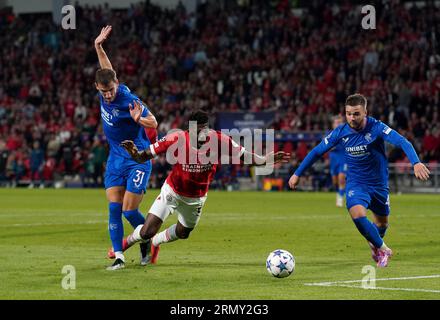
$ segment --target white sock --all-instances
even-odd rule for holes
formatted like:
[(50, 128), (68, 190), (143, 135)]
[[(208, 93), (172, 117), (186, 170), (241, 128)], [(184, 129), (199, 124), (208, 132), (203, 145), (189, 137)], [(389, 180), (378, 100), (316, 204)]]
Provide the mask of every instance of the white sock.
[(157, 247), (158, 246), (163, 243), (171, 242), (177, 240), (178, 238), (176, 234), (176, 224), (174, 224), (165, 230), (155, 235), (152, 239), (152, 244)]
[(384, 241), (383, 244), (380, 248), (380, 250), (384, 250), (389, 249), (385, 243)]
[(130, 234), (127, 238), (127, 242), (128, 248), (137, 242), (144, 240), (141, 237), (140, 232), (143, 226), (144, 225), (138, 225), (135, 229), (132, 234)]
[(116, 259), (120, 259), (124, 262), (125, 262), (125, 258), (122, 251), (118, 251), (116, 252), (115, 253), (115, 257)]

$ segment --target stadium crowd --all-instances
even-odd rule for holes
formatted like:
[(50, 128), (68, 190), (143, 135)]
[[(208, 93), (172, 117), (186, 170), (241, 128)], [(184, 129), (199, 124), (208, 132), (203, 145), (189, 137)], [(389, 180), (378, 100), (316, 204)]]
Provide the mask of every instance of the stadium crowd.
[[(50, 15), (38, 14), (14, 15), (6, 10), (0, 15), (0, 181), (14, 185), (23, 180), (32, 180), (30, 185), (50, 183), (62, 176), (79, 176), (84, 186), (101, 186), (107, 151), (100, 121), (99, 101), (94, 86), (94, 75), (98, 65), (93, 40), (103, 26), (110, 23), (113, 27), (112, 35), (105, 47), (120, 80), (140, 96), (157, 116), (159, 136), (174, 128), (181, 128), (192, 110), (200, 107), (214, 115), (219, 112), (238, 110), (252, 112), (275, 110), (277, 114), (270, 127), (283, 132), (319, 131), (323, 133), (330, 129), (332, 115), (342, 113), (345, 99), (350, 93), (361, 92), (369, 98), (369, 113), (390, 125), (410, 140), (424, 162), (438, 163), (440, 156), (440, 57), (437, 53), (439, 45), (440, 10), (433, 9), (429, 3), (425, 8), (407, 7), (400, 1), (376, 1), (377, 29), (364, 31), (361, 26), (362, 15), (359, 7), (346, 0), (339, 5), (309, 4), (301, 14), (294, 13), (288, 1), (276, 1), (241, 1), (241, 6), (227, 1), (200, 4), (195, 13), (188, 13), (181, 4), (174, 10), (164, 9), (147, 2), (132, 6), (127, 10), (111, 10), (107, 5), (94, 7), (76, 5), (76, 30), (65, 30), (53, 23)], [(278, 149), (294, 152), (291, 167), (295, 167), (316, 143), (284, 142), (276, 145)], [(222, 168), (217, 177), (221, 187), (233, 182), (235, 176), (250, 176), (249, 170), (236, 166)], [(164, 159), (155, 160), (151, 183), (159, 188), (170, 168)], [(391, 149), (390, 162), (405, 162), (404, 153)]]

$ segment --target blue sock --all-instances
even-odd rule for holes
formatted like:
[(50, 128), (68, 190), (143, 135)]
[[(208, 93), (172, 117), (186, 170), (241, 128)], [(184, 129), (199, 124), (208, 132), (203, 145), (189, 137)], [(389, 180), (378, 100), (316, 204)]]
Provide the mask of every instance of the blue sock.
[(122, 204), (120, 203), (110, 202), (109, 205), (109, 227), (108, 225), (111, 241), (113, 246), (114, 252), (122, 251), (122, 243), (124, 231), (123, 229), (122, 214)]
[(140, 213), (138, 209), (133, 209), (135, 210), (123, 211), (123, 213), (125, 217), (129, 222), (132, 226), (134, 228), (135, 228), (139, 225), (144, 224), (145, 220), (144, 216)]
[(361, 217), (359, 218), (353, 219), (353, 221), (361, 234), (377, 248), (379, 248), (383, 245), (383, 241), (379, 234), (379, 233), (375, 225), (368, 220), (367, 217)]
[(345, 193), (345, 188), (339, 188), (338, 190), (338, 194), (342, 197), (344, 197)]
[(384, 238), (386, 231), (388, 227), (388, 225), (384, 227), (380, 227), (375, 224), (374, 225), (378, 232), (381, 238)]

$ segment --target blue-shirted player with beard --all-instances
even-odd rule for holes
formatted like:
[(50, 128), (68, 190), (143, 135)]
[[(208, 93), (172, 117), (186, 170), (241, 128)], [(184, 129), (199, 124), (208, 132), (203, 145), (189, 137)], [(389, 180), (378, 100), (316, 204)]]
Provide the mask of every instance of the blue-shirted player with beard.
[[(143, 128), (157, 128), (157, 122), (154, 116), (145, 105), (141, 103), (138, 97), (129, 91), (127, 86), (119, 83), (115, 73), (102, 45), (112, 30), (111, 26), (106, 26), (95, 40), (95, 47), (101, 68), (96, 73), (95, 85), (100, 94), (101, 113), (103, 129), (110, 147), (110, 152), (107, 162), (104, 180), (107, 198), (109, 202), (109, 231), (115, 257), (114, 263), (106, 269), (112, 270), (122, 269), (125, 265), (125, 260), (122, 248), (123, 237), (124, 233), (123, 228), (122, 213), (134, 228), (145, 222), (144, 216), (139, 212), (138, 208), (144, 195), (151, 171), (151, 161), (140, 164), (132, 160), (120, 143), (125, 140), (133, 140), (139, 149), (149, 148), (150, 142)], [(141, 244), (141, 265), (148, 264), (150, 250), (147, 244)]]
[[(386, 267), (393, 251), (384, 243), (383, 238), (388, 226), (388, 216), (390, 212), (388, 180), (388, 164), (385, 151), (385, 141), (401, 148), (405, 153), (412, 164), (416, 178), (423, 180), (429, 179), (430, 172), (426, 166), (421, 163), (412, 145), (408, 140), (380, 121), (367, 116), (367, 100), (362, 94), (355, 94), (348, 97), (345, 104), (346, 117), (347, 123), (342, 124), (335, 129), (317, 146), (309, 153), (289, 180), (289, 185), (293, 190), (298, 185), (300, 177), (306, 169), (310, 167), (319, 157), (336, 145), (340, 144), (344, 145), (345, 159), (348, 166), (346, 187), (347, 193), (346, 206), (359, 232), (367, 239), (372, 251), (372, 256), (378, 267)], [(373, 212), (374, 223), (370, 222), (366, 216), (367, 208)]]
[[(342, 144), (338, 144), (329, 152), (330, 172), (332, 179), (332, 183), (336, 190), (336, 207), (343, 207), (343, 202), (345, 194), (346, 174), (347, 169), (347, 165), (345, 162), (344, 152), (344, 148)], [(333, 117), (332, 129), (334, 129), (344, 122), (342, 115), (337, 115)]]

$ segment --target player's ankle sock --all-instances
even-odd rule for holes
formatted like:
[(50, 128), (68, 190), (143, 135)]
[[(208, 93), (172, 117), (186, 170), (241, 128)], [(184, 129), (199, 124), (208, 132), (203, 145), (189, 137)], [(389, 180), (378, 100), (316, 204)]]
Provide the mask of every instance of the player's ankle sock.
[(345, 193), (345, 188), (339, 188), (338, 190), (338, 194), (342, 197), (344, 197)]
[(170, 242), (177, 240), (178, 238), (176, 234), (176, 224), (174, 224), (165, 230), (155, 235), (152, 239), (152, 244), (157, 247), (158, 246), (163, 243)]
[(125, 217), (129, 222), (132, 226), (134, 228), (135, 228), (140, 225), (143, 225), (145, 221), (145, 220), (144, 216), (140, 213), (138, 209), (134, 209), (134, 210), (123, 211), (123, 213)]
[(123, 232), (122, 211), (122, 204), (120, 203), (110, 202), (109, 205), (109, 227), (108, 225), (111, 240), (113, 247), (114, 252), (121, 251), (122, 253), (122, 244), (123, 236), (124, 230)]
[(135, 229), (132, 234), (130, 234), (127, 238), (127, 246), (130, 247), (134, 244), (143, 240), (140, 234), (141, 228), (142, 230), (143, 225), (138, 225)]
[(373, 223), (370, 222), (367, 218), (368, 217), (362, 217), (358, 218), (352, 219), (361, 234), (377, 248), (381, 248), (384, 243), (377, 230)]
[(120, 259), (124, 262), (125, 262), (125, 258), (122, 251), (116, 251), (115, 254), (115, 259)]
[(388, 225), (387, 225), (384, 227), (380, 227), (375, 224), (374, 225), (378, 232), (381, 238), (384, 238), (386, 231), (388, 227)]

